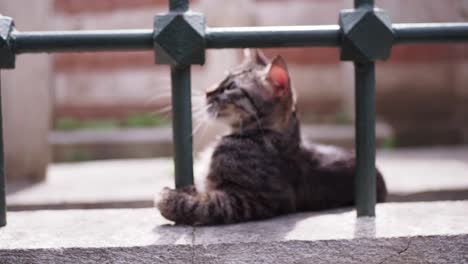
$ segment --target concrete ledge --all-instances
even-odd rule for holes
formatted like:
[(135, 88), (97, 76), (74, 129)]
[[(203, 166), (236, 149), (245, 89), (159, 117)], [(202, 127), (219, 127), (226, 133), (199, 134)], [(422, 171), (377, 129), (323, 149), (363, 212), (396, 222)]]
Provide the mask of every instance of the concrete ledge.
[(7, 202), (8, 210), (68, 209), (111, 208), (140, 208), (153, 206), (154, 195), (160, 191), (164, 186), (174, 186), (172, 160), (166, 159), (149, 159), (147, 160), (120, 160), (63, 164), (56, 164), (49, 167), (48, 177), (46, 181), (38, 184), (18, 183), (7, 184)]
[(421, 201), (450, 200), (468, 200), (468, 149), (466, 145), (459, 147), (447, 147), (413, 148), (393, 150), (379, 151), (377, 155), (377, 163), (382, 171), (387, 181), (387, 185), (389, 190), (389, 201), (396, 202)]
[[(173, 164), (171, 159), (158, 159), (130, 160), (121, 160), (62, 164), (54, 164), (49, 167), (47, 181), (35, 185), (27, 184), (7, 184), (7, 204), (9, 210), (111, 208), (137, 208), (152, 207), (155, 194), (165, 186), (173, 186)], [(415, 149), (378, 152), (377, 162), (385, 177), (389, 191), (389, 201), (405, 202), (410, 201), (458, 200), (468, 199), (468, 147), (454, 148)]]
[(347, 209), (291, 215), (264, 221), (217, 227), (195, 227), (173, 226), (163, 219), (155, 209), (128, 209), (15, 212), (9, 214), (7, 227), (0, 229), (0, 264), (41, 263), (246, 263), (468, 263), (468, 201), (449, 202), (380, 204), (377, 209), (378, 218), (355, 218), (354, 211)]

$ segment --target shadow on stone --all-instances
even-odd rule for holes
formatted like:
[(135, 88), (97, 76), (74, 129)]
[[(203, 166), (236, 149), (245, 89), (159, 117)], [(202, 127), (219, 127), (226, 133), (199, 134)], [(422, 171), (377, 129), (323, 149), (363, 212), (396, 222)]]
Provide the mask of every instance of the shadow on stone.
[[(329, 231), (331, 227), (338, 223), (322, 221), (317, 220), (329, 217), (331, 221), (340, 215), (351, 215), (353, 208), (343, 208), (331, 210), (299, 213), (281, 216), (265, 220), (219, 226), (201, 226), (195, 228), (195, 236), (196, 238), (195, 245), (200, 244), (238, 243), (260, 243), (264, 242), (293, 240), (314, 239), (325, 239), (330, 235)], [(347, 238), (353, 234), (346, 234)], [(311, 232), (303, 232), (307, 230)]]
[(36, 185), (41, 184), (40, 182), (28, 181), (18, 181), (10, 182), (12, 181), (7, 181), (6, 186), (6, 194), (8, 195), (13, 194), (32, 187)]
[(417, 202), (440, 201), (449, 201), (468, 200), (468, 189), (462, 189), (458, 190), (448, 190), (430, 191), (414, 193), (406, 194), (396, 194), (398, 193), (389, 194), (387, 202)]

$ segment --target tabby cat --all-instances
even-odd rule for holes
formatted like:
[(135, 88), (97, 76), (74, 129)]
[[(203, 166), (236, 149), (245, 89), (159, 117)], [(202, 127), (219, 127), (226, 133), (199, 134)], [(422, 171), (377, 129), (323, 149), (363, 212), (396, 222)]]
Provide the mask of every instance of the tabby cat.
[[(165, 188), (156, 204), (162, 215), (178, 224), (197, 225), (224, 224), (263, 219), (295, 212), (321, 210), (354, 205), (354, 181), (356, 166), (355, 158), (348, 152), (332, 147), (310, 144), (302, 140), (299, 120), (296, 110), (295, 95), (285, 61), (279, 56), (270, 61), (258, 50), (247, 52), (244, 62), (229, 73), (225, 79), (206, 91), (206, 102), (209, 115), (230, 125), (231, 133), (219, 139), (213, 151), (203, 186), (190, 186), (176, 190)], [(385, 183), (381, 174), (377, 171), (377, 202), (384, 202), (387, 192)]]

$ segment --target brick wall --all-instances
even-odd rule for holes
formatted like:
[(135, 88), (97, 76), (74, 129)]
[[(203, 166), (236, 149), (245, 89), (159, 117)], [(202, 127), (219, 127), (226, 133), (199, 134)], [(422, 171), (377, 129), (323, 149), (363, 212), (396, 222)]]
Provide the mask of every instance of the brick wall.
[[(5, 173), (8, 182), (35, 182), (45, 179), (49, 157), (49, 147), (48, 136), (51, 120), (51, 88), (53, 75), (51, 58), (46, 55), (29, 54), (18, 56), (15, 70), (1, 70), (1, 96), (3, 113), (0, 119), (3, 124)], [(26, 31), (37, 31), (48, 27), (48, 18), (51, 13), (51, 0), (38, 0), (32, 2), (28, 0), (16, 0), (12, 1), (0, 1), (0, 13), (13, 17), (17, 26)]]
[[(459, 80), (468, 73), (465, 66), (468, 59), (468, 44), (433, 44), (429, 45), (411, 45), (397, 47), (393, 49), (390, 61), (379, 64), (377, 73), (378, 77), (377, 103), (378, 113), (396, 128), (397, 136), (401, 144), (405, 145), (422, 144), (436, 144), (468, 142), (463, 137), (462, 131), (466, 129), (468, 123), (462, 121), (464, 115), (466, 120), (466, 106), (468, 101), (462, 98), (462, 94), (467, 94), (468, 82), (463, 82)], [(388, 11), (395, 22), (403, 23), (418, 22), (468, 22), (468, 0), (455, 0), (439, 1), (435, 0), (405, 1), (382, 1), (376, 1)]]
[[(404, 46), (393, 48), (391, 59), (387, 62), (378, 64), (378, 117), (389, 122), (395, 127), (401, 144), (422, 143), (452, 143), (461, 142), (467, 114), (465, 108), (468, 81), (466, 83), (468, 45), (445, 45)], [(124, 116), (131, 112), (148, 111), (158, 108), (164, 101), (155, 98), (162, 93), (168, 94), (169, 76), (167, 67), (154, 65), (152, 52), (129, 52), (125, 53), (69, 54), (54, 55), (55, 83), (55, 117), (72, 115), (83, 118), (102, 116)], [(338, 49), (326, 48), (266, 49), (268, 55), (282, 54), (289, 63), (294, 84), (300, 95), (300, 108), (305, 115), (320, 119), (332, 119), (344, 112), (352, 117), (353, 99), (353, 75), (350, 63), (340, 63)], [(199, 0), (192, 2), (192, 8), (207, 13), (208, 25), (219, 26), (336, 24), (338, 10), (352, 6), (352, 1), (296, 0), (252, 0), (230, 1)], [(55, 0), (55, 15), (52, 20), (55, 29), (98, 29), (143, 28), (151, 27), (154, 14), (167, 11), (167, 0), (103, 0), (97, 1)], [(396, 0), (376, 2), (389, 12), (394, 22), (446, 22), (467, 21), (468, 5), (466, 0), (416, 0), (412, 1)], [(194, 88), (201, 90), (222, 75), (223, 71), (239, 59), (239, 52), (231, 51), (226, 64), (222, 51), (210, 51), (206, 68), (194, 67)]]
[[(158, 94), (157, 89), (168, 89), (168, 72), (166, 68), (154, 65), (152, 52), (104, 52), (102, 53), (71, 53), (54, 55), (55, 83), (55, 117), (72, 116), (82, 118), (117, 117), (126, 115), (130, 112), (139, 111), (147, 111), (155, 107), (155, 103), (148, 99), (151, 95)], [(154, 14), (165, 11), (167, 7), (167, 1), (159, 0), (109, 0), (91, 1), (69, 0), (55, 0), (54, 6), (56, 14), (53, 18), (53, 24), (56, 30), (116, 29), (125, 28), (147, 28), (151, 26)]]

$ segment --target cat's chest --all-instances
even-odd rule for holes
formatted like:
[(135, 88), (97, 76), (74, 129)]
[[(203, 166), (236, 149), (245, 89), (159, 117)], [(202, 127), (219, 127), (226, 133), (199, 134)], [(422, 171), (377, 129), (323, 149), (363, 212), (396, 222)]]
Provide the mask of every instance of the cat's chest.
[(206, 191), (206, 179), (209, 173), (210, 169), (210, 164), (212, 155), (214, 151), (214, 147), (209, 147), (200, 153), (195, 163), (194, 170), (194, 178), (195, 184), (197, 191), (202, 192)]
[[(194, 169), (195, 186), (199, 192), (203, 192), (212, 185), (207, 181), (218, 181), (223, 179), (216, 176), (231, 174), (244, 175), (248, 177), (266, 177), (260, 172), (267, 171), (272, 173), (265, 173), (274, 178), (276, 174), (284, 174), (284, 172), (296, 172), (298, 167), (295, 161), (295, 155), (291, 155), (288, 144), (283, 143), (275, 137), (260, 137), (249, 138), (241, 137), (226, 137), (199, 154)], [(210, 175), (210, 180), (206, 178)]]

